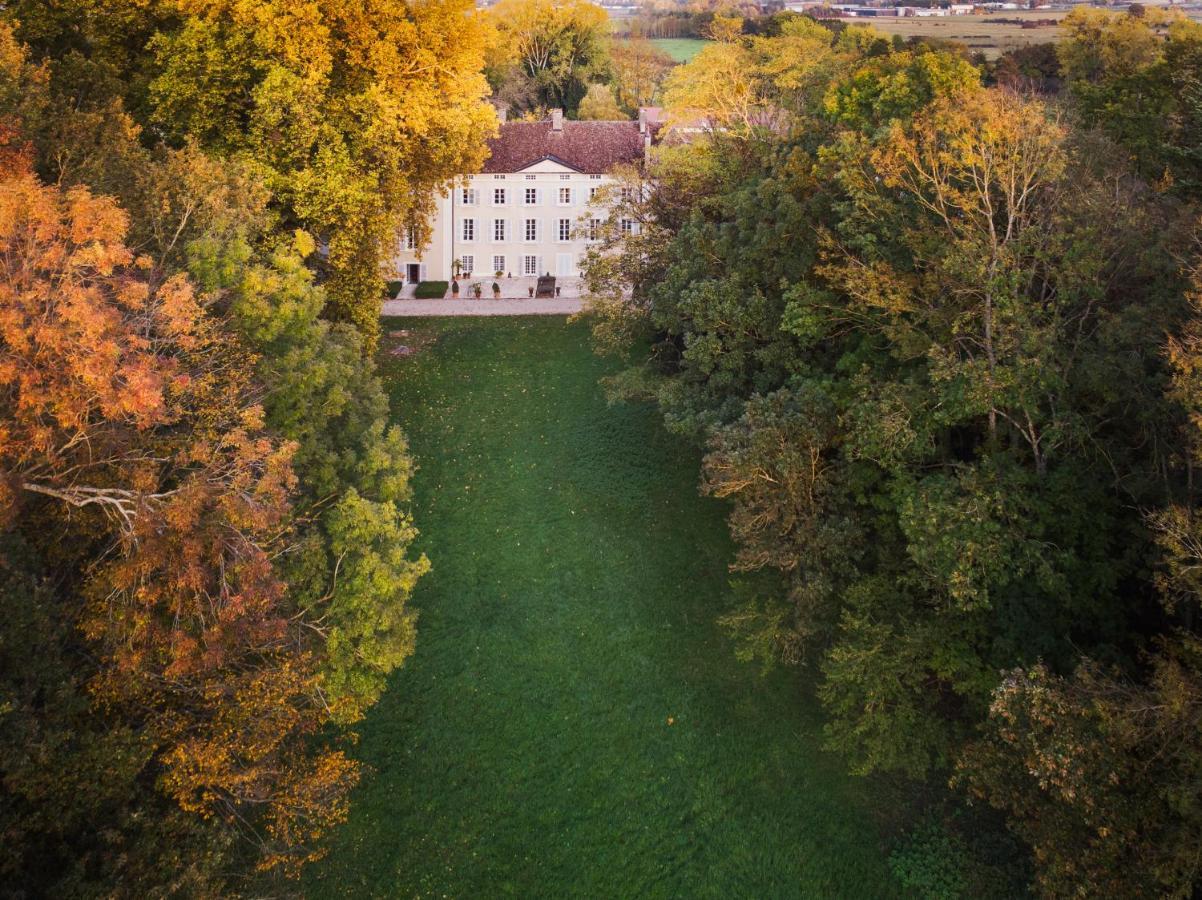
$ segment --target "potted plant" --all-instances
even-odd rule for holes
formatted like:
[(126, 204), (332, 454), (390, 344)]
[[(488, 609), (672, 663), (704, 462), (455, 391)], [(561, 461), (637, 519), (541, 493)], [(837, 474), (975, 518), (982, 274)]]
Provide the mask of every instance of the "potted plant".
[(499, 270), (494, 273), (496, 278), (500, 279), (503, 275), (503, 272)]
[(472, 284), (472, 289), (475, 297), (478, 299), (482, 296), (482, 287), (479, 282)]
[(494, 281), (492, 285), (492, 289), (495, 300), (500, 298), (501, 290), (499, 283)]
[(453, 270), (453, 278), (457, 280), (462, 273), (462, 261), (457, 258), (453, 260), (452, 268)]
[(534, 286), (529, 286), (528, 289), (528, 293), (531, 298), (534, 296), (535, 289)]
[(452, 281), (451, 289), (453, 298), (459, 297), (460, 287), (457, 279)]

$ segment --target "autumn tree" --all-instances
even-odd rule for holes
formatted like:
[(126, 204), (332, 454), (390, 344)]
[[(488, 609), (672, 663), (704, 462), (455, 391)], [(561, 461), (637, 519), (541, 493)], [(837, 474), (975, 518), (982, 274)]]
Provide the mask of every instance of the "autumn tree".
[[(834, 32), (785, 22), (780, 37), (744, 35), (710, 47), (672, 74), (664, 94), (677, 122), (710, 121), (712, 130), (655, 154), (648, 190), (629, 208), (650, 238), (601, 235), (584, 266), (595, 343), (632, 363), (607, 383), (613, 395), (655, 400), (669, 426), (703, 447), (702, 489), (727, 501), (735, 546), (731, 608), (721, 617), (743, 658), (808, 666), (827, 714), (826, 740), (857, 774), (894, 773), (931, 791), (961, 766), (956, 793), (939, 798), (937, 808), (962, 812), (968, 794), (1005, 812), (1016, 849), (1026, 844), (1043, 893), (1187, 893), (1188, 835), (1197, 833), (1189, 782), (1196, 777), (1196, 655), (1188, 616), (1153, 611), (1160, 585), (1147, 574), (1161, 566), (1192, 580), (1190, 511), (1147, 520), (1143, 512), (1193, 489), (1180, 438), (1191, 408), (1171, 389), (1163, 335), (1184, 333), (1182, 211), (1176, 198), (1140, 179), (1111, 140), (1077, 127), (1077, 112), (981, 86), (981, 72), (956, 53), (925, 46), (897, 46), (864, 28)], [(1157, 745), (1166, 770), (1153, 771)]]
[(662, 82), (673, 66), (672, 58), (643, 37), (615, 42), (610, 47), (610, 66), (613, 76), (613, 90), (619, 103), (628, 113), (633, 114), (641, 107), (650, 106), (655, 103)]
[[(1197, 631), (1202, 592), (1197, 577), (1202, 542), (1195, 494), (1187, 478), (1175, 502), (1147, 516), (1161, 556), (1154, 581), (1168, 629), (1155, 637), (1133, 665), (1120, 666), (1085, 657), (1070, 674), (1057, 674), (1042, 663), (1010, 671), (995, 691), (985, 728), (960, 761), (956, 778), (976, 798), (1005, 812), (1016, 832), (1029, 842), (1040, 862), (1037, 875), (1044, 894), (1059, 896), (1079, 894), (1190, 896), (1197, 884), (1197, 834), (1202, 825), (1197, 786), (1202, 772), (1202, 646)], [(1191, 467), (1198, 460), (1202, 402), (1202, 322), (1199, 318), (1197, 269), (1190, 294), (1195, 317), (1169, 339), (1166, 350), (1173, 377), (1167, 393), (1188, 414), (1181, 432), (1181, 454), (1171, 463)]]
[[(245, 155), (221, 158), (189, 139), (179, 148), (145, 146), (144, 133), (113, 96), (71, 112), (62, 105), (60, 60), (33, 63), (6, 23), (0, 25), (0, 114), (15, 168), (27, 174), (31, 165), (72, 189), (64, 195), (108, 216), (104, 237), (116, 261), (110, 283), (89, 284), (84, 305), (130, 339), (156, 325), (160, 299), (189, 297), (186, 325), (205, 335), (195, 352), (175, 354), (169, 339), (146, 345), (145, 363), (152, 373), (180, 358), (180, 381), (193, 391), (165, 394), (166, 420), (137, 427), (101, 416), (96, 434), (74, 448), (128, 447), (98, 470), (118, 493), (77, 490), (78, 468), (70, 485), (33, 480), (10, 496), (22, 514), (4, 547), (14, 605), (53, 603), (61, 610), (63, 628), (37, 627), (47, 660), (88, 659), (112, 641), (104, 669), (63, 664), (38, 669), (4, 630), (0, 680), (10, 677), (13, 719), (25, 733), (60, 734), (62, 749), (33, 768), (11, 761), (20, 744), (1, 746), (15, 815), (3, 825), (13, 841), (6, 871), (45, 869), (49, 884), (168, 884), (197, 896), (224, 894), (224, 878), (246, 870), (246, 836), (258, 847), (257, 862), (293, 870), (317, 850), (312, 838), (344, 813), (343, 791), (357, 776), (353, 766), (314, 733), (328, 724), (352, 724), (379, 697), (388, 674), (412, 652), (416, 629), (407, 598), (429, 562), (409, 551), (416, 532), (407, 509), (412, 462), (356, 327), (323, 319), (328, 294), (314, 280), (315, 243), (305, 232), (291, 232), (262, 167)], [(142, 627), (166, 603), (189, 598), (180, 585), (236, 603), (229, 646), (219, 653), (217, 624), (180, 619), (152, 634)], [(265, 457), (206, 470), (181, 439), (190, 433), (228, 454), (221, 435), (242, 435), (235, 444), (257, 454), (274, 445), (275, 494), (255, 495), (254, 484), (270, 485)], [(177, 686), (196, 695), (186, 704), (160, 684), (164, 655), (118, 633), (128, 626), (130, 634), (207, 654)], [(61, 346), (71, 365), (43, 364), (70, 391), (74, 364), (136, 363), (137, 353), (120, 343), (99, 354), (77, 344)], [(53, 792), (62, 816), (30, 814), (34, 798), (67, 769), (107, 782), (107, 791)], [(149, 608), (116, 623), (110, 611), (82, 611), (78, 597), (100, 591), (110, 603), (135, 593)], [(30, 686), (65, 671), (62, 714), (21, 699)], [(70, 554), (23, 539), (25, 521), (34, 537), (64, 521), (81, 537)], [(138, 315), (95, 301), (144, 284), (150, 307)], [(36, 864), (40, 847), (57, 858), (89, 860), (87, 873)], [(148, 504), (126, 484), (132, 478), (170, 485)], [(232, 585), (246, 572), (237, 594), (205, 581), (214, 565)], [(110, 852), (86, 835), (88, 822), (106, 823)], [(119, 194), (126, 212), (82, 187), (94, 183)], [(97, 774), (101, 747), (112, 747), (113, 773)], [(104, 342), (117, 334), (88, 328), (80, 336)], [(177, 492), (183, 478), (210, 491)], [(154, 409), (150, 394), (128, 407)], [(146, 707), (163, 718), (143, 727)], [(118, 549), (139, 553), (117, 565)], [(139, 383), (124, 371), (113, 384)], [(255, 634), (260, 619), (277, 631)], [(160, 527), (169, 513), (178, 530)], [(255, 677), (254, 692), (236, 685)], [(231, 745), (230, 733), (254, 745)], [(43, 566), (59, 574), (47, 585)], [(43, 460), (34, 471), (50, 476)]]
[(580, 102), (577, 117), (582, 120), (618, 120), (626, 118), (616, 101), (612, 91), (607, 85), (595, 84), (590, 86), (586, 95)]
[(1099, 128), (1129, 152), (1130, 164), (1145, 177), (1157, 181), (1162, 188), (1196, 199), (1202, 189), (1202, 163), (1196, 150), (1202, 127), (1202, 28), (1177, 12), (1151, 8), (1144, 15), (1116, 14), (1082, 8), (1074, 11), (1064, 20), (1065, 39), (1056, 46), (1061, 68), (1085, 125)]
[(135, 725), (147, 750), (140, 765), (184, 811), (243, 824), (263, 850), (262, 866), (294, 866), (313, 856), (312, 838), (345, 815), (345, 794), (357, 779), (356, 768), (338, 749), (314, 740), (331, 716), (319, 668), (327, 650), (293, 602), (272, 560), (290, 534), (294, 444), (274, 442), (263, 430), (263, 410), (252, 403), (254, 357), (238, 348), (204, 312), (186, 276), (160, 277), (147, 257), (137, 257), (122, 243), (128, 221), (116, 204), (77, 188), (65, 193), (41, 186), (28, 173), (8, 177), (0, 190), (0, 327), (7, 360), (0, 373), (3, 416), (4, 524), (11, 531), (30, 521), (57, 520), (80, 540), (80, 605), (74, 617), (100, 662), (88, 688), (106, 715)]
[(704, 120), (725, 131), (744, 134), (755, 129), (785, 127), (791, 114), (811, 112), (819, 102), (838, 64), (851, 58), (832, 32), (806, 18), (786, 21), (778, 38), (753, 37), (741, 38), (733, 31), (720, 40), (706, 46), (688, 63), (673, 70), (664, 83), (664, 102), (677, 122)]
[(562, 108), (573, 116), (590, 85), (608, 72), (607, 39), (608, 17), (604, 10), (587, 0), (502, 0), (489, 9), (488, 18), (499, 34), (490, 58), (489, 74), (494, 90), (520, 111), (533, 108)]

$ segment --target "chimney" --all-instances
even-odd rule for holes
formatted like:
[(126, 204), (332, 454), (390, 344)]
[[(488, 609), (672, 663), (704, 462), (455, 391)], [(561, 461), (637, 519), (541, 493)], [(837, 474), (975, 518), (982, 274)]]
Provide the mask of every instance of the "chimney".
[(563, 110), (559, 108), (551, 110), (552, 131), (557, 132), (563, 132)]

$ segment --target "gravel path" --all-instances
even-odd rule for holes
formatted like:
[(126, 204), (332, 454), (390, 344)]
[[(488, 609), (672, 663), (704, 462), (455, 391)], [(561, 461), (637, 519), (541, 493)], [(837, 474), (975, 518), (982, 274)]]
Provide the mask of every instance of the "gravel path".
[(451, 299), (420, 300), (404, 298), (384, 301), (382, 315), (401, 317), (468, 316), (566, 315), (580, 312), (583, 303), (577, 296), (548, 299)]

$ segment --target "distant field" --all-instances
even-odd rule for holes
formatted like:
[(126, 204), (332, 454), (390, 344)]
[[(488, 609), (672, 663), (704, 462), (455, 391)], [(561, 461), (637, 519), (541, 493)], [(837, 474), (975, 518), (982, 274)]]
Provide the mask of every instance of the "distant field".
[(906, 37), (918, 36), (951, 40), (967, 45), (970, 50), (982, 52), (988, 59), (995, 59), (1007, 51), (1034, 44), (1054, 42), (1061, 38), (1061, 29), (1056, 26), (1041, 26), (1025, 28), (1018, 24), (1001, 23), (997, 19), (1017, 19), (1028, 18), (1034, 20), (1062, 19), (1065, 13), (1042, 10), (1033, 12), (1006, 11), (995, 14), (939, 17), (913, 17), (877, 18), (861, 21), (847, 20), (849, 25), (869, 25), (887, 34), (897, 34)]
[(679, 38), (673, 39), (661, 38), (651, 40), (651, 43), (663, 50), (676, 62), (684, 63), (689, 61), (709, 42), (703, 39), (689, 38)]

